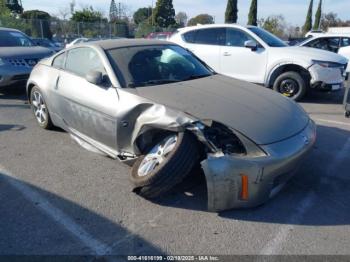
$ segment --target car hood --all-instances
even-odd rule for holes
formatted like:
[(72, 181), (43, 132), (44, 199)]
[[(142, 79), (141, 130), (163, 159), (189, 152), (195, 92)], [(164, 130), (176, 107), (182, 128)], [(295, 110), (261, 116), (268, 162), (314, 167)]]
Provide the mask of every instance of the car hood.
[(38, 46), (35, 46), (31, 47), (0, 47), (0, 58), (43, 58), (52, 55), (52, 51), (46, 48)]
[(219, 75), (188, 81), (165, 85), (151, 86), (135, 88), (139, 95), (154, 102), (168, 106), (184, 112), (201, 120), (214, 120), (226, 125), (240, 132), (258, 144), (262, 145), (277, 142), (293, 136), (303, 130), (308, 123), (309, 117), (301, 107), (294, 102), (269, 89), (242, 81)]
[(285, 56), (286, 52), (291, 57), (302, 59), (315, 60), (333, 62), (338, 63), (345, 64), (348, 62), (346, 58), (338, 54), (327, 51), (314, 48), (305, 47), (299, 46), (293, 46), (291, 47), (277, 48), (280, 53)]

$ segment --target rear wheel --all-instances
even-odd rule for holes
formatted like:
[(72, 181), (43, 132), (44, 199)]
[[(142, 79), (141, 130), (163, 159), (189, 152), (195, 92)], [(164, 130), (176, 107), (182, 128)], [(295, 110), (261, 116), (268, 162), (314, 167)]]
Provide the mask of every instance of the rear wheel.
[(146, 198), (155, 198), (160, 196), (167, 192), (184, 179), (191, 171), (198, 161), (199, 156), (197, 140), (189, 133), (185, 132), (183, 133), (174, 133), (164, 137), (145, 155), (137, 160), (133, 166), (131, 176), (131, 180), (137, 189), (138, 194)]
[(280, 75), (275, 81), (273, 87), (274, 90), (289, 98), (290, 98), (296, 101), (300, 101), (305, 95), (306, 93), (307, 85), (305, 81), (299, 73), (290, 71), (292, 72), (287, 72)]
[(41, 92), (37, 87), (33, 87), (31, 91), (31, 98), (30, 96), (31, 105), (34, 115), (39, 126), (45, 129), (52, 129), (53, 125), (50, 117), (48, 109)]

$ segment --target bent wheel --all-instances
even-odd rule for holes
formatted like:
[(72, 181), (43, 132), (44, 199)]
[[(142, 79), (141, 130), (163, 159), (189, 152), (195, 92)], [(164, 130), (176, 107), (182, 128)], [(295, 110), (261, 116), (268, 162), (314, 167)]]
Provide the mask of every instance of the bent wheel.
[(134, 185), (140, 195), (146, 198), (155, 198), (167, 192), (186, 177), (198, 161), (199, 154), (197, 141), (195, 139), (190, 133), (184, 132), (186, 133), (174, 133), (166, 136), (159, 141), (148, 153), (137, 160), (133, 166), (130, 178)]

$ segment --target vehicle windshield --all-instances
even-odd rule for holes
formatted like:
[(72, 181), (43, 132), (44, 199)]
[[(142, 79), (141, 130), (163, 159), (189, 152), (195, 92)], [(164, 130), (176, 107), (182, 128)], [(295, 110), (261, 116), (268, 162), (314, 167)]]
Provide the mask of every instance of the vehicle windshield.
[(259, 37), (268, 45), (271, 47), (284, 47), (289, 46), (285, 43), (280, 39), (279, 38), (263, 29), (255, 27), (249, 27), (247, 28)]
[(19, 32), (15, 31), (0, 31), (0, 47), (20, 47), (35, 46), (34, 42), (28, 37), (25, 35)]
[(123, 87), (135, 87), (157, 85), (185, 81), (205, 77), (212, 75), (213, 73), (210, 69), (190, 53), (179, 46), (167, 45), (152, 46), (146, 46), (126, 47), (109, 50), (107, 52), (115, 71), (119, 78)]

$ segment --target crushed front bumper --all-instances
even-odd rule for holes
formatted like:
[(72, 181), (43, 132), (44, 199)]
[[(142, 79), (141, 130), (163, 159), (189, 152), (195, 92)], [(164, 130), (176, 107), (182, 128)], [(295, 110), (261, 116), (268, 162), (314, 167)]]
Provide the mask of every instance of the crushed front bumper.
[(321, 66), (317, 64), (315, 64), (309, 68), (309, 73), (310, 71), (311, 77), (310, 84), (312, 88), (317, 89), (323, 91), (337, 91), (343, 88), (344, 86), (344, 78), (343, 71), (346, 70), (342, 67), (326, 68)]
[[(295, 173), (301, 161), (310, 150), (315, 142), (316, 138), (316, 126), (311, 119), (308, 126), (300, 133), (290, 138), (280, 142), (260, 147), (269, 155), (265, 157), (250, 158), (248, 157), (235, 157), (231, 155), (209, 155), (208, 158), (201, 163), (206, 177), (208, 194), (208, 210), (216, 212), (234, 208), (242, 208), (258, 206), (274, 196)], [(246, 199), (242, 200), (242, 176), (248, 176), (248, 190)]]

